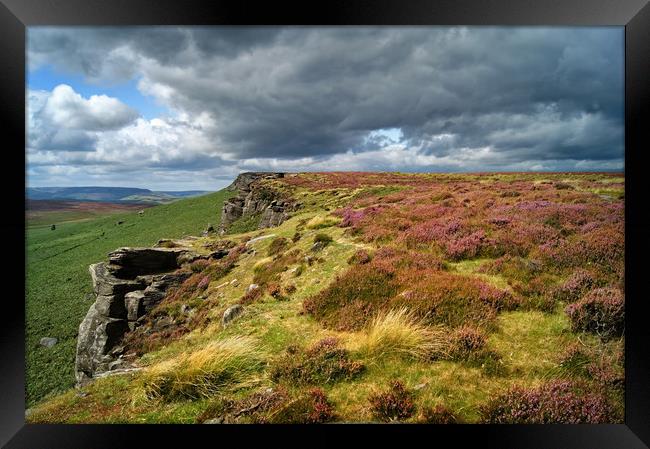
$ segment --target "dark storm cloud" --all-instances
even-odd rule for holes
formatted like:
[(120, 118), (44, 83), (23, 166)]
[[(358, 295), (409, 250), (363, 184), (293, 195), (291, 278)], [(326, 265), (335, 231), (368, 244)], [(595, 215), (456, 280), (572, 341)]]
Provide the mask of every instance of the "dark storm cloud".
[(621, 28), (516, 28), (374, 27), (316, 28), (303, 27), (219, 28), (164, 28), (121, 29), (29, 29), (29, 62), (57, 64), (78, 70), (96, 82), (139, 76), (141, 90), (155, 96), (170, 108), (192, 117), (207, 116), (210, 120), (204, 131), (214, 146), (213, 152), (231, 159), (325, 157), (353, 150), (358, 154), (376, 148), (379, 141), (367, 138), (374, 129), (401, 128), (405, 144), (426, 155), (452, 159), (463, 148), (490, 148), (488, 164), (512, 165), (529, 160), (567, 161), (567, 169), (580, 160), (621, 160), (623, 153), (623, 32)]

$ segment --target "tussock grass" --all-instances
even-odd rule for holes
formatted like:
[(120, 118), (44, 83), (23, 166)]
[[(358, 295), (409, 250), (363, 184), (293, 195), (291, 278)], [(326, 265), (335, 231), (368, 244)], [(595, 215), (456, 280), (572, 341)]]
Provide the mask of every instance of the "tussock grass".
[(270, 257), (265, 257), (256, 261), (254, 265), (253, 266), (253, 271), (257, 273), (258, 272), (262, 271), (265, 266), (269, 264), (273, 261), (273, 258), (269, 256)]
[(406, 307), (378, 314), (362, 334), (354, 341), (354, 350), (366, 358), (377, 359), (390, 355), (426, 360), (439, 357), (447, 353), (449, 349), (449, 343), (446, 332), (443, 326), (427, 326), (415, 317)]
[(330, 216), (322, 216), (316, 215), (306, 223), (306, 228), (311, 229), (320, 229), (330, 227), (335, 225), (339, 223), (340, 219)]
[(208, 397), (223, 391), (232, 391), (236, 389), (253, 385), (257, 382), (256, 374), (263, 366), (263, 353), (257, 349), (254, 340), (248, 337), (236, 336), (208, 343), (205, 347), (188, 354), (181, 354), (171, 359), (157, 363), (144, 371), (141, 379), (142, 387), (147, 398), (159, 398), (164, 400), (193, 399)]

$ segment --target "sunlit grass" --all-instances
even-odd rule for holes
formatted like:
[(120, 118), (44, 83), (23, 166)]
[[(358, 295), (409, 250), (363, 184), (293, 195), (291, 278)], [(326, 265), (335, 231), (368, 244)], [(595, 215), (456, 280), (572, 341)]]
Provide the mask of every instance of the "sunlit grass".
[(354, 337), (351, 342), (351, 349), (357, 352), (364, 358), (374, 360), (390, 355), (425, 360), (444, 355), (448, 348), (448, 333), (443, 326), (426, 326), (404, 307), (399, 309), (381, 313), (372, 321), (368, 328)]

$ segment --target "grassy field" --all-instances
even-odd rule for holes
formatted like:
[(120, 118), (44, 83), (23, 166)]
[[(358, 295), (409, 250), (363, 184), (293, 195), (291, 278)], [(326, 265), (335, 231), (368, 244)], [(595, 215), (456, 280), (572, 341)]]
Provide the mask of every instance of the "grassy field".
[[(178, 201), (171, 204), (147, 208), (141, 217), (136, 210), (126, 213), (119, 213), (85, 221), (61, 223), (52, 232), (48, 225), (38, 227), (28, 221), (26, 233), (26, 372), (26, 395), (28, 408), (49, 393), (58, 392), (71, 387), (75, 381), (73, 373), (78, 326), (92, 302), (92, 286), (87, 269), (89, 264), (104, 260), (109, 252), (121, 246), (151, 246), (160, 238), (173, 238), (185, 235), (197, 235), (209, 224), (218, 225), (222, 203), (229, 193), (224, 190), (213, 194)], [(58, 344), (49, 349), (39, 345), (39, 339), (46, 336), (59, 339)]]
[[(97, 380), (83, 388), (83, 396), (73, 389), (42, 402), (32, 409), (30, 423), (199, 423), (218, 418), (235, 422), (278, 422), (287, 423), (392, 421), (430, 423), (469, 422), (622, 422), (624, 337), (618, 326), (622, 316), (624, 185), (622, 177), (608, 174), (532, 174), (434, 175), (318, 173), (301, 175), (268, 182), (275, 188), (290, 190), (302, 207), (278, 227), (251, 231), (250, 222), (237, 222), (226, 237), (207, 236), (190, 242), (197, 250), (224, 238), (235, 244), (229, 256), (197, 270), (177, 291), (170, 293), (126, 340), (127, 350), (139, 354), (136, 364), (143, 370)], [(170, 333), (150, 332), (152, 323), (161, 316), (174, 318)], [(243, 313), (225, 327), (221, 321), (225, 309), (236, 304), (243, 305)], [(602, 327), (594, 328), (595, 319), (589, 315), (592, 306), (603, 309)], [(598, 191), (605, 183), (613, 194)], [(520, 416), (517, 410), (529, 410), (529, 416)], [(54, 323), (66, 318), (50, 316)]]

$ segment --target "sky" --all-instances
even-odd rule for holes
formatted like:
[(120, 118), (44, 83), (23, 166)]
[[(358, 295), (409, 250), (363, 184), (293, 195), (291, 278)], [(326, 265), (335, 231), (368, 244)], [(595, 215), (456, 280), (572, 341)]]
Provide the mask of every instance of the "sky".
[(507, 171), (608, 171), (624, 169), (624, 27), (224, 27), (164, 27), (29, 27), (27, 32), (26, 127), (27, 186), (33, 187), (56, 186), (121, 186), (168, 190), (217, 190), (227, 185), (243, 171), (339, 171), (464, 172)]

